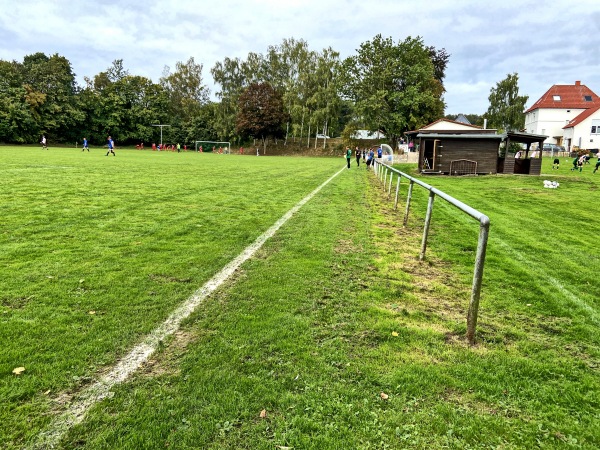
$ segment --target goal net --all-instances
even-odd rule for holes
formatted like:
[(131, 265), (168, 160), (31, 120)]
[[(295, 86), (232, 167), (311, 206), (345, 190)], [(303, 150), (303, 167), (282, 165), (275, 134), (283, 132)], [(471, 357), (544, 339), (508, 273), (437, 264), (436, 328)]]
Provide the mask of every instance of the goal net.
[(231, 154), (231, 147), (230, 142), (220, 141), (205, 141), (201, 140), (199, 141), (195, 141), (195, 148), (196, 152), (202, 151), (203, 152), (209, 152), (227, 154)]

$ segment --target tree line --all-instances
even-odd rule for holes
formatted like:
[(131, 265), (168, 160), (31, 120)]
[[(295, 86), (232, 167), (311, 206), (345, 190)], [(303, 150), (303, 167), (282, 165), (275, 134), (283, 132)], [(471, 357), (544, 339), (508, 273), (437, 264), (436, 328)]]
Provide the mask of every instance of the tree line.
[(239, 144), (251, 139), (275, 138), (309, 143), (316, 134), (350, 136), (358, 129), (379, 130), (395, 145), (405, 131), (416, 129), (444, 115), (444, 76), (450, 55), (443, 49), (426, 46), (421, 37), (408, 37), (400, 42), (377, 34), (372, 40), (362, 43), (355, 54), (343, 59), (331, 48), (313, 52), (304, 40), (284, 39), (281, 44), (270, 46), (264, 54), (250, 52), (246, 58), (226, 58), (209, 69), (217, 89), (214, 102), (203, 78), (203, 65), (190, 58), (184, 62), (178, 62), (173, 70), (166, 66), (158, 82), (130, 73), (119, 59), (92, 78), (85, 77), (83, 86), (78, 85), (70, 62), (64, 56), (39, 53), (25, 56), (22, 62), (0, 60), (0, 143), (36, 143), (44, 133), (51, 142), (68, 143), (81, 142), (83, 136), (96, 145), (103, 145), (109, 135), (122, 144), (158, 142), (159, 130), (152, 125), (165, 124), (165, 141), (187, 143), (197, 140), (228, 141)]

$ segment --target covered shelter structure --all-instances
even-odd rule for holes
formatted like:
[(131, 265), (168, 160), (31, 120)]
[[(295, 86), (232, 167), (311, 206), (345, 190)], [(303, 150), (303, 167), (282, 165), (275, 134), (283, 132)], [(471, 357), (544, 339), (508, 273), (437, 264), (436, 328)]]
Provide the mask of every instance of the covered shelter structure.
[[(540, 175), (541, 172), (543, 143), (549, 136), (520, 132), (508, 132), (503, 135), (505, 153), (505, 157), (499, 160), (499, 173), (510, 174), (519, 174)], [(521, 150), (514, 151), (514, 147), (510, 145), (514, 143), (524, 145)], [(532, 144), (537, 144), (534, 151), (532, 148)]]

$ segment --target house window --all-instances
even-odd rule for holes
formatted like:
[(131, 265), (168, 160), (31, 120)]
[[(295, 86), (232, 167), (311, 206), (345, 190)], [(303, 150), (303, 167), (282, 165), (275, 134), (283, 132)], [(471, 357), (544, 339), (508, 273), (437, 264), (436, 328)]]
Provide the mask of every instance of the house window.
[(591, 130), (591, 134), (600, 134), (600, 119), (594, 119), (593, 121), (592, 119)]
[(560, 95), (553, 95), (553, 100), (556, 101), (561, 101), (561, 99)]
[(591, 102), (592, 100), (592, 96), (588, 95), (586, 95), (585, 94), (584, 99), (587, 102)]

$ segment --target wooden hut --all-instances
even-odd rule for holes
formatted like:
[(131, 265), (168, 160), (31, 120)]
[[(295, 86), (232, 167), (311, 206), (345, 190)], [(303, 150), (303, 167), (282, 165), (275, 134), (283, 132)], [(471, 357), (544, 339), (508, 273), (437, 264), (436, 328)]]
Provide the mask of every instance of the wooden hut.
[(503, 137), (497, 134), (495, 129), (485, 129), (479, 126), (472, 125), (446, 119), (441, 119), (418, 130), (406, 133), (409, 140), (413, 141), (419, 154), (419, 169), (421, 173), (462, 175), (471, 174), (497, 174), (498, 162), (498, 150)]
[[(419, 154), (418, 163), (420, 172), (426, 174), (474, 175), (478, 174), (519, 173), (539, 175), (541, 171), (541, 152), (531, 152), (531, 145), (536, 142), (541, 149), (546, 136), (511, 132), (503, 134), (498, 134), (495, 129), (486, 129), (482, 127), (445, 119), (441, 119), (420, 129), (406, 133), (408, 139), (413, 142)], [(518, 153), (510, 153), (511, 144), (516, 142), (524, 145), (522, 152)], [(509, 149), (505, 156), (500, 157), (500, 145), (504, 141), (504, 148)]]

